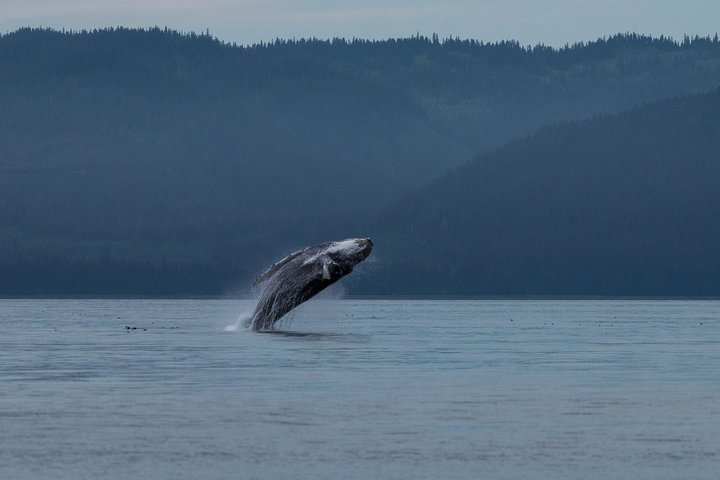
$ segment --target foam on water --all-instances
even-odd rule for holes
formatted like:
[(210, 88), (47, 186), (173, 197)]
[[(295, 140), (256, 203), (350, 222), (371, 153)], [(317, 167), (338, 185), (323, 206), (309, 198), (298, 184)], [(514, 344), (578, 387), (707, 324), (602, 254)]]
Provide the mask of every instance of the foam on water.
[(241, 329), (247, 329), (250, 327), (252, 319), (252, 312), (244, 312), (238, 316), (237, 320), (235, 323), (228, 325), (224, 328), (224, 331), (229, 332), (233, 332), (237, 331)]

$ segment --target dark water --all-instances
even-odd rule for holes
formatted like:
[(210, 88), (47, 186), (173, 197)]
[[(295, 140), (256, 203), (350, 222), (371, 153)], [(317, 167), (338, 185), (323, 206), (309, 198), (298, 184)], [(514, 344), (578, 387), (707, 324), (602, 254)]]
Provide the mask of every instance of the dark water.
[(720, 477), (720, 301), (312, 301), (291, 320), (292, 334), (260, 334), (222, 331), (251, 305), (245, 301), (67, 300), (0, 300), (0, 479), (251, 478), (550, 478), (714, 479)]

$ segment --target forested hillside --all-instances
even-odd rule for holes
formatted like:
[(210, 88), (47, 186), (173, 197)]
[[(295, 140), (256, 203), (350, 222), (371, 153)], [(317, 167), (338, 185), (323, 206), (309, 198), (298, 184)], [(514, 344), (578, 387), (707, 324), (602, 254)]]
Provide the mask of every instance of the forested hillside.
[(295, 247), (339, 237), (373, 234), (373, 215), (390, 202), (458, 166), (477, 152), (489, 151), (550, 123), (617, 111), (668, 96), (706, 91), (720, 83), (720, 43), (716, 39), (685, 39), (682, 43), (627, 34), (561, 49), (418, 37), (385, 41), (305, 40), (276, 42), (245, 47), (225, 44), (207, 35), (183, 34), (167, 30), (114, 29), (76, 33), (26, 29), (0, 36), (0, 293), (209, 293), (244, 285), (265, 263)]
[(377, 231), (377, 243), (386, 247), (381, 269), (367, 288), (400, 293), (424, 293), (534, 295), (720, 295), (720, 90), (711, 93), (666, 101), (620, 114), (544, 128), (534, 136), (514, 142), (490, 154), (483, 155), (401, 200), (386, 212)]

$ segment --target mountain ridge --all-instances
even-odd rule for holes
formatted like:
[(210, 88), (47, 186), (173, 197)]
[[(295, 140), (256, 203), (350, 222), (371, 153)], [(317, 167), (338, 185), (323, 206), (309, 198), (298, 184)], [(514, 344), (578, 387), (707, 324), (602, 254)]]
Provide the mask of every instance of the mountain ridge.
[[(104, 292), (221, 292), (235, 271), (240, 283), (251, 278), (262, 266), (294, 248), (334, 238), (369, 235), (373, 216), (389, 203), (460, 165), (474, 153), (494, 150), (547, 124), (621, 110), (670, 96), (700, 92), (720, 84), (720, 44), (716, 38), (688, 38), (680, 42), (627, 34), (558, 49), (539, 46), (526, 48), (512, 41), (489, 44), (468, 40), (416, 37), (383, 41), (303, 40), (239, 47), (223, 43), (207, 35), (184, 34), (162, 29), (140, 30), (118, 28), (77, 33), (27, 29), (0, 36), (0, 203), (0, 292), (53, 292), (53, 283), (42, 277), (43, 267), (67, 272), (66, 290), (90, 294), (95, 285)], [(94, 271), (98, 281), (82, 280), (83, 272)], [(138, 279), (131, 282), (125, 271), (136, 272)], [(151, 287), (142, 278), (156, 278)]]

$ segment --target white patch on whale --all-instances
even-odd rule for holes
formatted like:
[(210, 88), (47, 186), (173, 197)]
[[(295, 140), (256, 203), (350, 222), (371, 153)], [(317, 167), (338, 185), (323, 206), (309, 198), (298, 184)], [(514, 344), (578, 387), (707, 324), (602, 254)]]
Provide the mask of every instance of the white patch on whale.
[(361, 246), (355, 238), (346, 240), (334, 242), (324, 250), (307, 258), (304, 262), (305, 265), (315, 262), (323, 255), (342, 252), (343, 253), (351, 254), (356, 253), (361, 250)]

